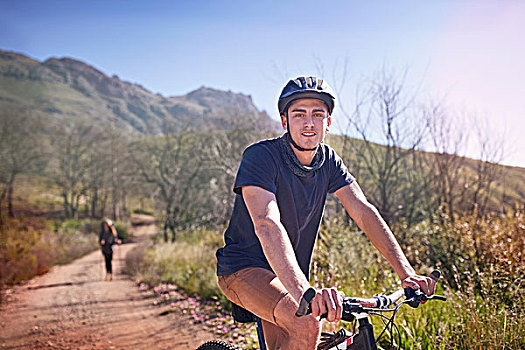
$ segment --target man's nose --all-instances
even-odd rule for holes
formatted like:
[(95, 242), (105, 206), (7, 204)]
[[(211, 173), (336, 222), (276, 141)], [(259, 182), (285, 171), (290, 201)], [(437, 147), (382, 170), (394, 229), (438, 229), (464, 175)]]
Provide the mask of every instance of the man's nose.
[(304, 125), (307, 126), (312, 126), (314, 125), (313, 118), (312, 114), (311, 113), (307, 113), (305, 118), (304, 121)]

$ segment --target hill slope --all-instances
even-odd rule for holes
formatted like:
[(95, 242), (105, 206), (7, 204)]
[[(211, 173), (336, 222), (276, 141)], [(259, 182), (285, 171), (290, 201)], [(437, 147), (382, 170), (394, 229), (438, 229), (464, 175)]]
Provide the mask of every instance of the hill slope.
[[(192, 129), (212, 128), (219, 130), (228, 130), (241, 126), (248, 120), (244, 127), (263, 133), (282, 130), (278, 122), (256, 108), (250, 96), (203, 87), (182, 96), (165, 97), (151, 92), (139, 85), (123, 81), (117, 76), (110, 77), (91, 66), (83, 62), (69, 58), (51, 58), (41, 62), (21, 54), (0, 50), (0, 108), (12, 106), (23, 107), (39, 112), (51, 120), (66, 122), (76, 119), (87, 119), (91, 122), (114, 122), (117, 127), (132, 133), (154, 135), (159, 133), (171, 122), (176, 122), (179, 128)], [(492, 196), (494, 203), (523, 203), (525, 183), (525, 168), (501, 167), (500, 171), (506, 175), (497, 179), (494, 184)], [(470, 176), (474, 176), (476, 161), (466, 161)], [(337, 149), (337, 141), (333, 145)]]
[(33, 59), (22, 54), (0, 50), (0, 107), (11, 106), (25, 107), (38, 112), (53, 120), (65, 122), (75, 118), (87, 118), (94, 122), (114, 122), (117, 126), (130, 132), (157, 134), (163, 129), (167, 122), (176, 121), (181, 128), (193, 128), (205, 126), (228, 129), (237, 123), (236, 117), (242, 115), (244, 120), (248, 116), (260, 128), (267, 131), (279, 129), (279, 123), (273, 120), (264, 112), (259, 111), (254, 105), (250, 96), (203, 87), (184, 96), (165, 97), (151, 92), (139, 85), (123, 81), (115, 75), (110, 77), (84, 62), (69, 58), (51, 58), (41, 62)]

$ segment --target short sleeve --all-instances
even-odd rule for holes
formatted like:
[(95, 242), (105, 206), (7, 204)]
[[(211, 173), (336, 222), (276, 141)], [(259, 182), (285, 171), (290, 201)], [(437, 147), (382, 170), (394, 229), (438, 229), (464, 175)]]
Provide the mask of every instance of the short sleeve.
[(237, 194), (241, 194), (242, 187), (247, 186), (257, 186), (276, 194), (276, 184), (277, 168), (275, 161), (270, 152), (266, 147), (260, 144), (255, 144), (250, 146), (244, 151), (240, 165), (237, 174), (233, 190)]
[(330, 175), (330, 179), (328, 189), (328, 193), (334, 193), (339, 189), (353, 182), (354, 178), (350, 173), (342, 160), (332, 148), (329, 153), (329, 159), (331, 163)]

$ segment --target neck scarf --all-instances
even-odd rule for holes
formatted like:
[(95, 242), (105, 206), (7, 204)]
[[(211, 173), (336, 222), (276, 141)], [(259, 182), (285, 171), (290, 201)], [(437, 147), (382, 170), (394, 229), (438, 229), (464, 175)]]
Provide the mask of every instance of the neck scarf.
[(285, 133), (280, 139), (279, 145), (280, 149), (281, 155), (285, 163), (292, 172), (296, 175), (300, 177), (308, 177), (312, 175), (324, 164), (325, 158), (324, 146), (321, 144), (317, 147), (317, 151), (309, 167), (302, 164), (298, 159), (293, 150), (289, 140), (290, 137), (288, 133)]

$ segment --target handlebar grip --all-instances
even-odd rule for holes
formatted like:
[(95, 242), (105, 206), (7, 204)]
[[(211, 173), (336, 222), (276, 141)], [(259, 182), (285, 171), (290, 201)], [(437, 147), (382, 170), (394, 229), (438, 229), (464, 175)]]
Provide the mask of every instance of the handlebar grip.
[(309, 288), (303, 295), (300, 302), (299, 307), (295, 315), (298, 317), (304, 316), (311, 312), (310, 304), (312, 300), (315, 296), (316, 292), (314, 288)]

